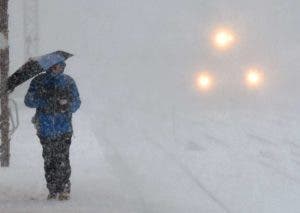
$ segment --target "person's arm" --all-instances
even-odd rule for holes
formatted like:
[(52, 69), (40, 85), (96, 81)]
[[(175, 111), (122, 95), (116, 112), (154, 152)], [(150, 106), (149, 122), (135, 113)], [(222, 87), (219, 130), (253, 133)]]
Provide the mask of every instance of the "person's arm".
[(41, 108), (45, 106), (46, 106), (46, 101), (37, 95), (38, 91), (37, 82), (34, 80), (32, 80), (30, 84), (29, 88), (25, 97), (24, 102), (27, 107), (34, 108)]
[(72, 100), (70, 104), (70, 110), (72, 113), (76, 112), (79, 108), (81, 104), (81, 102), (79, 94), (75, 81), (72, 78), (70, 85), (70, 89), (72, 98), (70, 99)]

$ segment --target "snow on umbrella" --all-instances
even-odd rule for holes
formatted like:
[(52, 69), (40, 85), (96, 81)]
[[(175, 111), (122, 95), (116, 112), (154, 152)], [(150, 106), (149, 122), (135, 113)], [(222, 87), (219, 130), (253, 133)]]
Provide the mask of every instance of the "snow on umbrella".
[(56, 51), (51, 53), (37, 57), (31, 58), (21, 67), (8, 78), (6, 87), (5, 92), (11, 92), (18, 86), (38, 74), (47, 70), (51, 67), (56, 64), (64, 61), (73, 56), (73, 55), (64, 51)]

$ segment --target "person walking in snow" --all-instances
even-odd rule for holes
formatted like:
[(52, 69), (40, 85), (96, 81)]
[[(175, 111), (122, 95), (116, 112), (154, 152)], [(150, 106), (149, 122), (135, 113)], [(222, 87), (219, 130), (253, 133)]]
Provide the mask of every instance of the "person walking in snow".
[(75, 81), (69, 76), (63, 73), (66, 65), (64, 61), (62, 61), (54, 65), (47, 70), (47, 72), (39, 75), (32, 80), (24, 101), (25, 105), (31, 108), (36, 108), (36, 113), (32, 121), (35, 125), (39, 139), (43, 149), (42, 155), (44, 159), (45, 178), (49, 192), (47, 199), (56, 199), (58, 195), (58, 200), (68, 200), (70, 196), (71, 185), (70, 181), (71, 169), (69, 158), (69, 151), (71, 143), (71, 138), (73, 133), (72, 124), (72, 114), (80, 107), (81, 103), (77, 87)]

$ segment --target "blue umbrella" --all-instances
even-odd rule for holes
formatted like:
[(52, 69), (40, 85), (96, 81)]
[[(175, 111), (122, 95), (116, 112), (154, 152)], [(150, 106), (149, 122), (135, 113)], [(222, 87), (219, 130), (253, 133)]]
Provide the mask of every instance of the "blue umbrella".
[(64, 61), (70, 57), (74, 55), (71, 54), (63, 51), (58, 51), (51, 53), (41, 56), (32, 59), (36, 61), (37, 61), (40, 66), (45, 70), (47, 70), (54, 65)]
[(73, 55), (64, 51), (56, 51), (51, 53), (37, 57), (31, 58), (20, 68), (15, 72), (8, 78), (5, 92), (10, 92), (12, 91), (18, 86), (24, 82), (32, 78), (42, 72), (46, 71), (51, 67), (59, 63), (64, 61), (73, 56)]

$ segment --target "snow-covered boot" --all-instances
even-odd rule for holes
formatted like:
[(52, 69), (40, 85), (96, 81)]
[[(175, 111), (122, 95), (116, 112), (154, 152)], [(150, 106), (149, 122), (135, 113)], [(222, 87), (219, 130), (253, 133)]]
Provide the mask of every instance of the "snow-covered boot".
[(57, 195), (56, 193), (49, 193), (47, 197), (47, 200), (52, 200), (56, 199)]
[(66, 192), (62, 192), (60, 193), (59, 194), (58, 199), (61, 201), (65, 200), (69, 200), (70, 198), (70, 193)]

